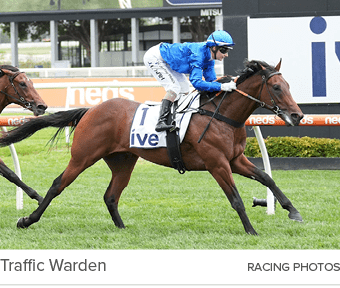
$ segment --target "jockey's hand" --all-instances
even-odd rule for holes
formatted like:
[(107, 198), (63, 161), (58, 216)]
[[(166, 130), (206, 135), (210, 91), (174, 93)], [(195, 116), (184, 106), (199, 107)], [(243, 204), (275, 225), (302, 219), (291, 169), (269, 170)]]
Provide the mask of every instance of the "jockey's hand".
[(231, 92), (231, 91), (236, 89), (236, 83), (234, 81), (230, 81), (232, 82), (226, 83), (221, 84), (221, 89), (222, 91)]

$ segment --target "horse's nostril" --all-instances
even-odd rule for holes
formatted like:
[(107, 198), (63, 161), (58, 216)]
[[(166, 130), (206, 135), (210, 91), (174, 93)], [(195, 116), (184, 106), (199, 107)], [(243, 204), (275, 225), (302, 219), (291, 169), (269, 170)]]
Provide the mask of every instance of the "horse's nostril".
[(35, 110), (33, 107), (33, 109), (35, 116), (43, 115), (45, 112), (47, 108), (47, 105), (45, 105), (39, 104), (41, 105), (37, 105)]
[(47, 106), (45, 105), (39, 105), (38, 104), (37, 109), (45, 111), (47, 108)]
[(297, 120), (301, 120), (302, 119), (304, 115), (302, 115), (302, 116), (296, 113), (292, 113), (291, 116), (293, 119)]
[(295, 124), (299, 125), (299, 124), (301, 120), (304, 116), (302, 113), (301, 115), (297, 113), (293, 113), (292, 112), (291, 117)]

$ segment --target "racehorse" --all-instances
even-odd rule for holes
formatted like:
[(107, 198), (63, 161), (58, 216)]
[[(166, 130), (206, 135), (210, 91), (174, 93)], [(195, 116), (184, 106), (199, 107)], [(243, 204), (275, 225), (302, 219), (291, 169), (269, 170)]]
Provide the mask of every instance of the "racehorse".
[[(246, 143), (246, 132), (244, 124), (247, 119), (257, 107), (261, 106), (270, 110), (283, 119), (288, 126), (297, 126), (304, 115), (294, 100), (289, 90), (289, 86), (279, 71), (281, 64), (281, 60), (275, 68), (262, 61), (246, 61), (244, 69), (237, 79), (237, 90), (230, 93), (202, 92), (200, 96), (201, 106), (200, 111), (210, 111), (210, 116), (205, 113), (193, 113), (189, 127), (180, 147), (186, 170), (191, 171), (208, 170), (221, 187), (231, 204), (232, 208), (236, 210), (247, 234), (257, 235), (248, 218), (244, 205), (233, 180), (232, 173), (236, 173), (255, 180), (270, 188), (273, 193), (283, 208), (289, 211), (289, 218), (298, 221), (302, 221), (301, 215), (291, 202), (276, 185), (273, 179), (250, 162), (243, 153)], [(116, 97), (91, 108), (74, 109), (32, 119), (0, 138), (0, 147), (23, 140), (37, 131), (46, 127), (59, 127), (53, 139), (69, 124), (75, 128), (70, 160), (65, 170), (54, 181), (41, 204), (29, 217), (25, 217), (18, 220), (17, 227), (25, 228), (38, 221), (53, 199), (58, 195), (77, 178), (79, 174), (102, 158), (111, 170), (112, 178), (104, 195), (104, 200), (115, 225), (120, 228), (126, 228), (118, 212), (118, 204), (123, 189), (128, 185), (132, 171), (139, 157), (160, 165), (171, 167), (166, 148), (149, 149), (129, 148), (129, 132), (134, 114), (140, 103)], [(221, 77), (220, 82), (230, 81), (230, 77)], [(210, 123), (209, 129), (204, 129)]]
[[(20, 72), (18, 68), (8, 65), (0, 65), (0, 114), (6, 106), (12, 103), (17, 104), (33, 112), (35, 116), (38, 116), (44, 114), (47, 106), (33, 86), (32, 80), (28, 79), (24, 72)], [(34, 190), (21, 181), (19, 177), (11, 170), (10, 170), (0, 158), (0, 174), (5, 178), (24, 190), (30, 198), (37, 200), (38, 202), (42, 202), (43, 198)]]

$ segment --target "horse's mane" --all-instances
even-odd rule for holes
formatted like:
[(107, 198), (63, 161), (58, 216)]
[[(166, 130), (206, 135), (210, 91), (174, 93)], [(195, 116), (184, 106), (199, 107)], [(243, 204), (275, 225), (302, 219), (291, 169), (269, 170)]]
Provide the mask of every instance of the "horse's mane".
[[(244, 62), (244, 69), (236, 71), (238, 75), (238, 78), (236, 84), (238, 85), (245, 81), (245, 80), (258, 73), (264, 75), (268, 75), (271, 73), (276, 71), (274, 67), (263, 61), (256, 60), (252, 60), (250, 61), (246, 59)], [(229, 75), (220, 78), (216, 80), (217, 82), (224, 83), (229, 82), (234, 79)], [(212, 92), (202, 91), (200, 92), (201, 96), (207, 96), (210, 98), (217, 94), (218, 92), (219, 91)], [(266, 68), (265, 69), (264, 71), (262, 67)]]
[(19, 70), (18, 68), (10, 65), (0, 65), (0, 69), (5, 69), (9, 70), (13, 72), (18, 72)]
[[(257, 73), (264, 75), (266, 75), (276, 71), (274, 67), (263, 61), (255, 60), (250, 61), (245, 59), (244, 64), (244, 69), (236, 72), (240, 75), (237, 81), (237, 85), (243, 82), (250, 77), (256, 74)], [(266, 68), (265, 69), (264, 71), (262, 67)]]

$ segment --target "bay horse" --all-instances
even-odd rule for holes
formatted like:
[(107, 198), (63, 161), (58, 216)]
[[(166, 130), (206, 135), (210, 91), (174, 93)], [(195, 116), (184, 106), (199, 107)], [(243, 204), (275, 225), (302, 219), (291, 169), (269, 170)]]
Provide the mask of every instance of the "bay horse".
[[(289, 90), (289, 85), (279, 71), (281, 64), (281, 60), (274, 68), (263, 61), (245, 61), (245, 68), (237, 79), (237, 90), (230, 93), (202, 92), (200, 96), (201, 106), (211, 115), (197, 113), (193, 114), (187, 133), (180, 147), (185, 166), (188, 171), (197, 171), (206, 170), (210, 172), (224, 192), (231, 204), (232, 208), (236, 210), (247, 234), (257, 235), (248, 218), (244, 205), (233, 180), (232, 173), (236, 173), (257, 181), (270, 188), (273, 193), (283, 208), (289, 211), (289, 218), (298, 221), (302, 221), (301, 215), (291, 202), (276, 185), (272, 178), (252, 164), (243, 154), (246, 143), (246, 132), (244, 124), (247, 119), (257, 107), (262, 106), (272, 111), (284, 120), (288, 126), (297, 126), (304, 115), (294, 100)], [(123, 190), (128, 184), (137, 159), (141, 157), (156, 164), (171, 167), (166, 148), (149, 149), (129, 148), (129, 132), (134, 114), (140, 103), (120, 98), (115, 98), (104, 102), (96, 107), (74, 109), (32, 119), (0, 138), (0, 147), (23, 140), (37, 131), (46, 127), (55, 127), (59, 128), (53, 139), (68, 125), (74, 126), (74, 137), (71, 149), (71, 158), (66, 168), (54, 181), (43, 201), (35, 211), (27, 217), (18, 220), (17, 227), (26, 228), (38, 221), (53, 199), (57, 196), (68, 186), (86, 169), (101, 159), (105, 161), (112, 173), (112, 178), (104, 195), (104, 201), (115, 225), (119, 228), (126, 228), (118, 212), (118, 204)], [(228, 77), (223, 77), (217, 81), (226, 82)], [(204, 128), (210, 123), (209, 129)], [(210, 117), (214, 113), (214, 120)]]
[[(32, 81), (28, 78), (24, 72), (20, 72), (18, 68), (8, 65), (0, 65), (0, 114), (5, 107), (12, 103), (18, 104), (24, 108), (32, 111), (35, 116), (43, 115), (48, 106), (43, 101), (34, 87)], [(23, 183), (17, 175), (10, 169), (6, 165), (0, 158), (0, 174), (5, 178), (19, 187), (22, 188), (29, 197), (38, 201), (39, 204), (43, 199), (35, 190)]]

